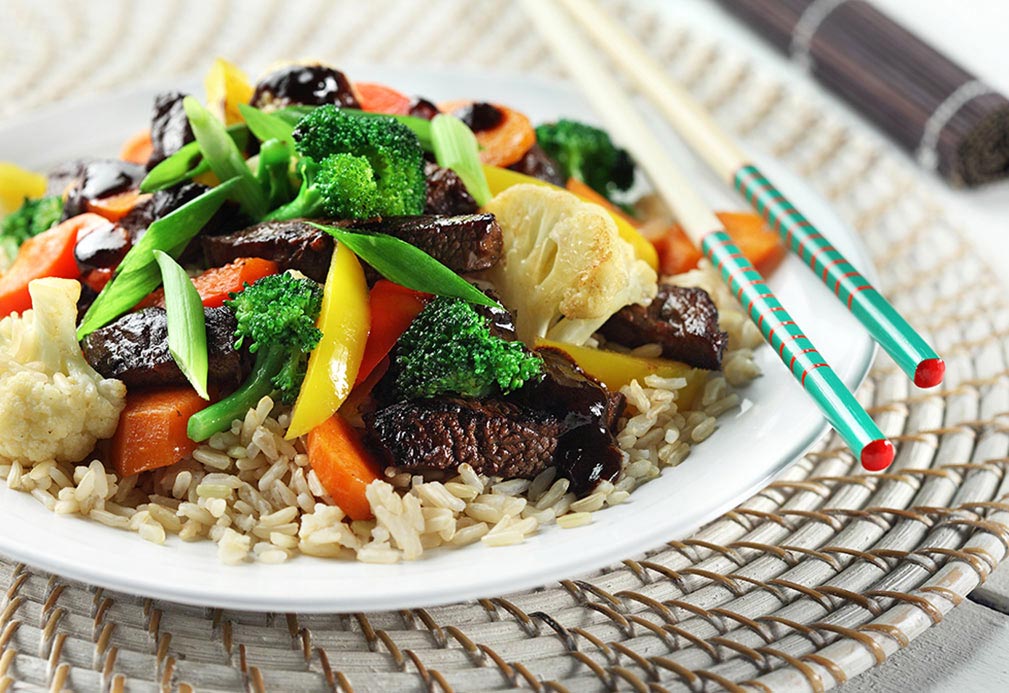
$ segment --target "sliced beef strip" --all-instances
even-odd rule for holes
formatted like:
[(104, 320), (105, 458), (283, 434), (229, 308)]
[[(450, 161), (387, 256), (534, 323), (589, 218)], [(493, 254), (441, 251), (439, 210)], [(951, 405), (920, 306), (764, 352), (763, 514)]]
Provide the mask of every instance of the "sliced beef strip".
[(501, 400), (479, 400), (451, 397), (437, 397), (398, 403), (364, 416), (369, 440), (385, 457), (388, 464), (411, 470), (453, 470), (463, 463), (468, 463), (479, 472), (511, 478), (531, 478), (551, 464), (558, 441), (564, 427), (561, 419), (545, 413), (529, 410)]
[(410, 105), (408, 114), (415, 117), (422, 118), (426, 120), (431, 120), (440, 113), (436, 105), (427, 99), (420, 97), (415, 97)]
[(493, 267), (500, 259), (503, 248), (502, 232), (494, 216), (490, 214), (470, 214), (453, 216), (424, 215), (416, 216), (387, 217), (377, 220), (341, 222), (342, 226), (357, 231), (388, 234), (419, 248), (459, 274), (480, 271)]
[(474, 133), (491, 130), (499, 126), (504, 118), (504, 114), (496, 105), (486, 102), (472, 102), (457, 109), (453, 114), (465, 123)]
[(507, 168), (515, 171), (553, 184), (562, 187), (566, 185), (566, 178), (558, 162), (548, 155), (538, 144), (534, 144), (519, 161)]
[(265, 222), (228, 235), (203, 237), (202, 242), (207, 261), (212, 266), (219, 266), (241, 257), (258, 257), (276, 262), (281, 270), (293, 269), (320, 283), (325, 281), (334, 246), (333, 237), (301, 220)]
[(360, 105), (355, 95), (350, 82), (342, 72), (327, 66), (316, 64), (308, 65), (290, 65), (269, 74), (257, 83), (250, 104), (259, 108), (278, 108), (294, 104), (309, 105), (335, 104), (338, 106), (359, 109)]
[[(412, 471), (453, 470), (466, 461), (478, 472), (510, 478), (532, 478), (553, 464), (571, 483), (570, 488), (580, 496), (587, 494), (602, 480), (612, 480), (619, 474), (622, 456), (612, 434), (625, 402), (621, 394), (612, 395), (599, 383), (588, 376), (563, 352), (547, 349), (540, 351), (546, 367), (543, 379), (503, 398), (475, 399), (445, 396), (389, 404), (364, 415), (368, 441), (383, 456), (387, 464)], [(396, 377), (394, 367), (375, 388), (376, 395), (389, 392), (388, 379)]]
[[(423, 250), (456, 272), (465, 273), (488, 269), (500, 259), (503, 241), (500, 228), (492, 215), (466, 215), (450, 217), (424, 215), (412, 217), (388, 217), (377, 220), (328, 222), (362, 233), (382, 233), (394, 236)], [(202, 238), (207, 261), (212, 265), (221, 265), (241, 257), (259, 257), (277, 262), (281, 269), (294, 269), (319, 282), (325, 281), (333, 248), (332, 237), (301, 219), (281, 222), (266, 222), (229, 235)], [(378, 277), (369, 271), (370, 281)]]
[(461, 178), (451, 169), (443, 168), (431, 162), (427, 162), (425, 168), (427, 195), (424, 214), (449, 215), (472, 214), (477, 212), (479, 207), (467, 190)]
[(648, 306), (632, 305), (624, 307), (609, 319), (600, 330), (606, 339), (632, 348), (651, 343), (661, 344), (663, 356), (703, 369), (719, 370), (729, 336), (719, 329), (717, 309), (707, 292), (701, 289), (661, 284), (655, 298)]
[(147, 164), (148, 170), (176, 152), (195, 138), (183, 106), (184, 93), (175, 91), (158, 93), (155, 98), (151, 126), (151, 135), (152, 151)]
[[(168, 348), (167, 317), (164, 309), (155, 307), (128, 314), (86, 336), (82, 343), (85, 358), (102, 376), (122, 380), (128, 389), (135, 388), (185, 385), (187, 380), (173, 360)], [(209, 368), (208, 381), (225, 389), (233, 389), (243, 382), (252, 367), (247, 352), (234, 350), (235, 317), (229, 308), (205, 308)]]
[(91, 158), (89, 159), (76, 159), (62, 163), (50, 170), (47, 174), (47, 184), (46, 195), (63, 195), (71, 185), (78, 181), (83, 176), (87, 166), (98, 159)]

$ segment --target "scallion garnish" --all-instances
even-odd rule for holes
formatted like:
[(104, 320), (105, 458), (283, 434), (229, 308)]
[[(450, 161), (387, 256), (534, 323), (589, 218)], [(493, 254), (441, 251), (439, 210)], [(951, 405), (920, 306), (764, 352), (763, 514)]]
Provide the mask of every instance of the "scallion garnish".
[(474, 303), (492, 307), (502, 306), (443, 264), (420, 249), (395, 237), (384, 234), (368, 234), (356, 233), (337, 227), (332, 227), (313, 223), (312, 225), (332, 235), (335, 239), (349, 248), (360, 258), (388, 280), (414, 290), (437, 295), (459, 298)]
[(253, 135), (262, 142), (270, 140), (278, 140), (284, 143), (293, 155), (293, 136), (294, 124), (275, 114), (266, 113), (252, 106), (245, 104), (239, 104), (238, 108), (241, 114)]
[(492, 196), (480, 160), (478, 143), (472, 131), (458, 118), (445, 114), (438, 114), (431, 122), (431, 137), (436, 160), (440, 166), (451, 169), (460, 177), (467, 189), (478, 205), (482, 206), (489, 202)]
[(202, 301), (193, 283), (185, 271), (171, 256), (160, 250), (154, 250), (154, 255), (164, 287), (169, 349), (173, 359), (199, 396), (207, 400), (208, 356), (205, 317)]
[(154, 250), (160, 250), (174, 257), (178, 257), (192, 239), (212, 217), (232, 192), (237, 183), (230, 181), (206, 192), (162, 218), (153, 222), (144, 235), (129, 251), (117, 269), (111, 281), (106, 285), (85, 314), (77, 333), (79, 339), (108, 323), (133, 307), (161, 283), (161, 275), (154, 256)]
[(188, 96), (183, 99), (183, 105), (191, 127), (204, 157), (209, 163), (211, 169), (222, 183), (234, 179), (238, 181), (234, 193), (237, 200), (245, 213), (255, 220), (261, 219), (267, 211), (267, 202), (262, 189), (233, 140), (229, 137), (223, 124), (193, 97)]
[[(210, 171), (210, 165), (203, 156), (198, 143), (194, 141), (185, 145), (152, 168), (140, 184), (140, 192), (149, 193), (165, 189), (201, 174)], [(228, 126), (226, 132), (240, 150), (244, 149), (248, 141), (249, 133), (248, 127), (243, 123)]]

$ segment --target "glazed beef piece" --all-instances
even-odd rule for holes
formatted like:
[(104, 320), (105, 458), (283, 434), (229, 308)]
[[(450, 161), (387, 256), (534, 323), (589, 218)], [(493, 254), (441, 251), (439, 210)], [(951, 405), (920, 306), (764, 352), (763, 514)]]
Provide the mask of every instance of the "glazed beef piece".
[(77, 176), (71, 180), (64, 207), (64, 219), (84, 213), (89, 201), (131, 190), (136, 188), (145, 175), (144, 167), (118, 160), (99, 159), (87, 162), (80, 169)]
[(452, 397), (436, 397), (421, 400), (398, 403), (364, 416), (369, 438), (385, 456), (388, 463), (408, 470), (453, 470), (463, 463), (468, 463), (479, 472), (511, 478), (531, 478), (551, 464), (563, 427), (563, 421), (549, 414), (526, 409), (504, 401), (491, 399), (481, 400)]
[(257, 108), (279, 108), (290, 105), (313, 105), (335, 104), (339, 106), (359, 109), (360, 105), (355, 96), (349, 80), (342, 72), (326, 66), (315, 64), (311, 65), (293, 65), (285, 67), (266, 76), (257, 83), (250, 103)]
[(563, 188), (566, 183), (566, 179), (559, 164), (544, 151), (538, 144), (534, 144), (520, 160), (507, 168), (517, 172), (540, 179)]
[(155, 97), (151, 128), (152, 153), (147, 163), (148, 170), (179, 150), (186, 144), (194, 140), (194, 136), (183, 106), (184, 93), (173, 91), (160, 93)]
[(47, 174), (47, 184), (46, 195), (62, 195), (68, 188), (82, 177), (89, 164), (98, 159), (77, 159), (62, 163), (49, 171)]
[[(560, 474), (571, 481), (570, 489), (580, 496), (590, 493), (599, 481), (614, 479), (620, 471), (621, 455), (612, 432), (625, 404), (622, 395), (611, 396), (602, 385), (585, 374), (562, 351), (542, 350), (546, 369), (543, 379), (505, 397), (480, 399), (443, 396), (404, 402), (392, 402), (364, 415), (367, 441), (389, 464), (410, 471), (453, 470), (466, 461), (478, 472), (510, 478), (532, 478), (551, 465), (557, 467)], [(396, 374), (392, 367), (375, 389), (380, 397), (392, 388), (382, 386)]]
[(122, 226), (108, 222), (99, 226), (91, 228), (87, 233), (77, 238), (74, 250), (74, 256), (78, 267), (82, 273), (96, 269), (117, 267), (131, 246), (130, 233)]
[(427, 99), (418, 97), (414, 99), (409, 108), (408, 115), (428, 120), (432, 120), (440, 112), (436, 105)]
[(475, 133), (494, 129), (502, 122), (504, 115), (502, 111), (493, 104), (485, 102), (473, 102), (455, 110), (453, 114), (461, 120)]
[(377, 220), (341, 222), (341, 226), (357, 231), (391, 235), (419, 248), (457, 273), (475, 272), (491, 268), (500, 260), (503, 247), (502, 231), (492, 214), (470, 214), (454, 216), (442, 216), (432, 215), (389, 217)]
[[(122, 380), (128, 388), (185, 385), (187, 381), (170, 354), (167, 341), (167, 317), (163, 308), (147, 308), (140, 311), (128, 314), (86, 336), (82, 343), (85, 359), (104, 377)], [(242, 383), (251, 369), (251, 362), (246, 352), (234, 349), (236, 321), (231, 309), (223, 308), (204, 308), (206, 324), (209, 366), (208, 381), (225, 389), (232, 389)]]
[(202, 242), (207, 261), (212, 266), (219, 266), (241, 257), (258, 257), (276, 262), (281, 270), (293, 269), (320, 283), (325, 281), (333, 251), (334, 243), (331, 236), (301, 220), (266, 222), (227, 235), (202, 237)]
[(453, 215), (472, 214), (478, 212), (478, 205), (469, 193), (460, 177), (452, 169), (443, 168), (431, 162), (427, 162), (425, 168), (427, 195), (424, 214), (445, 215)]
[(656, 296), (648, 306), (632, 305), (624, 307), (610, 318), (600, 330), (607, 339), (631, 348), (651, 343), (661, 344), (663, 357), (680, 361), (695, 367), (711, 370), (719, 370), (728, 339), (727, 334), (719, 329), (717, 309), (707, 292), (701, 289), (661, 284)]

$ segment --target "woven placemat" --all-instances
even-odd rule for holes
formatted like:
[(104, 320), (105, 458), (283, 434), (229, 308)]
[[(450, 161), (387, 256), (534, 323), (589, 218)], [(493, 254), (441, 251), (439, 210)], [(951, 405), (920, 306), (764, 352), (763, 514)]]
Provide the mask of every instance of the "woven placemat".
[[(1009, 312), (999, 282), (931, 198), (928, 182), (885, 144), (794, 80), (786, 86), (695, 27), (679, 26), (648, 3), (610, 3), (677, 77), (686, 81), (727, 127), (788, 163), (824, 194), (862, 236), (883, 273), (882, 289), (947, 357), (947, 380), (941, 391), (917, 392), (884, 355), (858, 394), (900, 450), (888, 473), (864, 476), (838, 438), (828, 437), (777, 481), (696, 534), (583, 579), (568, 580), (525, 593), (438, 608), (350, 615), (261, 614), (193, 608), (108, 592), (0, 560), (0, 690), (431, 690), (819, 690), (837, 685), (884, 659), (940, 620), (992, 571), (1009, 549), (1007, 490), (1009, 383), (1006, 358)], [(359, 2), (272, 2), (185, 0), (158, 3), (4, 0), (0, 32), (2, 113), (14, 113), (75, 93), (108, 89), (138, 78), (173, 79), (222, 54), (254, 71), (281, 57), (314, 56), (334, 62), (464, 63), (502, 70), (558, 74), (558, 69), (512, 3), (453, 0)]]

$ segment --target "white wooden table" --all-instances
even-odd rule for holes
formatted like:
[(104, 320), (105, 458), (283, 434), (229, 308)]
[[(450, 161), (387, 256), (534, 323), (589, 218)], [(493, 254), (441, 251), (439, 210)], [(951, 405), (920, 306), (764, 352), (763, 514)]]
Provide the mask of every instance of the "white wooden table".
[[(883, 664), (841, 686), (842, 693), (922, 693), (935, 691), (965, 693), (1009, 690), (1009, 564), (1003, 564), (969, 599), (951, 611), (944, 622), (930, 629)], [(1003, 34), (1009, 23), (1009, 4), (1004, 0), (873, 0), (876, 4), (924, 36), (1005, 93), (1009, 93), (1009, 55)], [(1003, 277), (1009, 276), (1009, 181), (974, 191), (953, 191), (936, 177), (933, 188), (937, 197), (950, 211), (950, 216), (962, 223), (981, 252)], [(777, 63), (777, 69), (795, 71), (751, 33), (705, 0), (666, 0), (656, 4), (672, 14), (685, 13), (717, 33), (725, 33), (760, 62)]]

